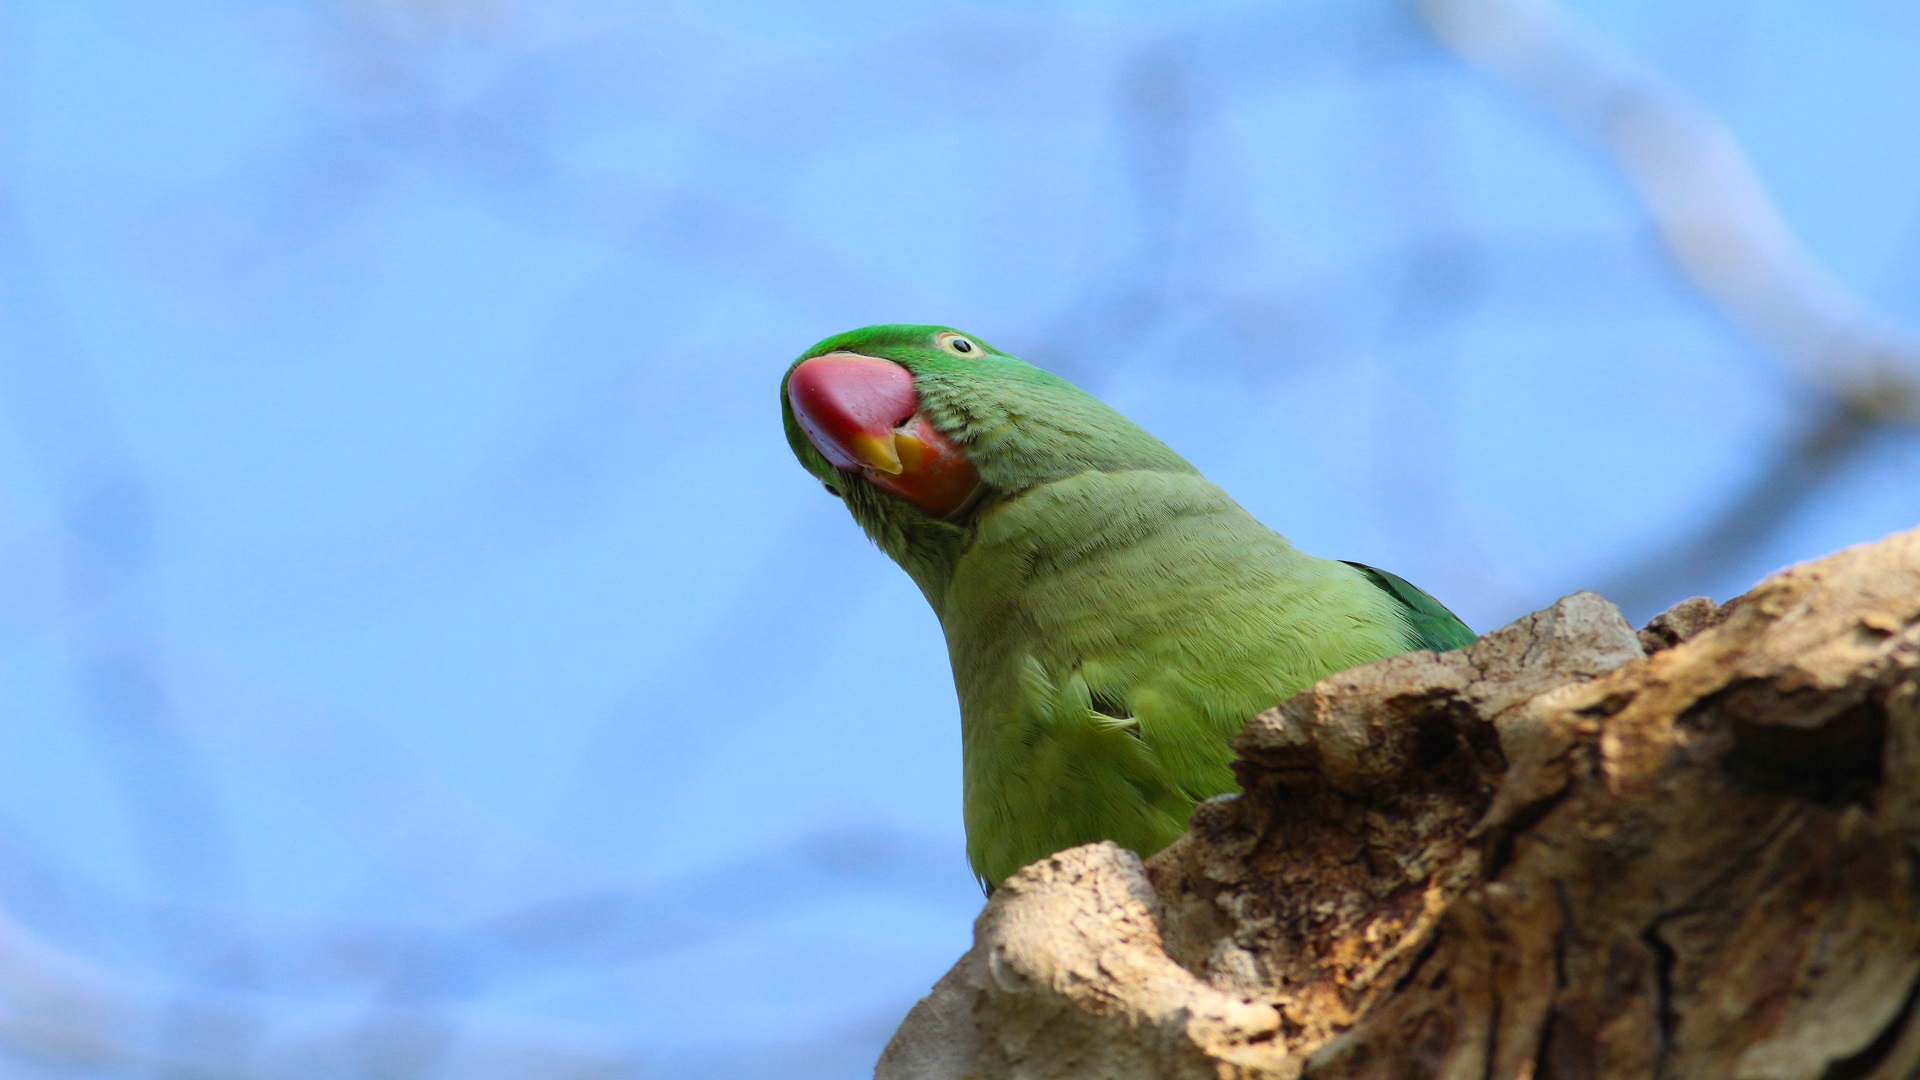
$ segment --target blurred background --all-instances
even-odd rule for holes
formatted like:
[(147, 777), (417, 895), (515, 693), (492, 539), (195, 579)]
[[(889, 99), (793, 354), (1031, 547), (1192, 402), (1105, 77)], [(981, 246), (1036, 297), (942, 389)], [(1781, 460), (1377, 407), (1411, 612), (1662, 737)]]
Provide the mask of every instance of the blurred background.
[(963, 860), (956, 713), (938, 627), (916, 592), (789, 457), (774, 397), (785, 364), (814, 340), (867, 322), (947, 322), (1069, 376), (1133, 415), (1308, 552), (1378, 563), (1417, 581), (1484, 632), (1582, 587), (1604, 591), (1637, 623), (1688, 595), (1735, 596), (1768, 571), (1920, 521), (1920, 366), (1907, 332), (1920, 312), (1920, 16), (1911, 0), (1580, 0), (976, 3), (541, 0), (12, 0), (0, 14), (0, 1073), (3, 1079), (862, 1077), (907, 1008), (966, 947), (980, 897)]

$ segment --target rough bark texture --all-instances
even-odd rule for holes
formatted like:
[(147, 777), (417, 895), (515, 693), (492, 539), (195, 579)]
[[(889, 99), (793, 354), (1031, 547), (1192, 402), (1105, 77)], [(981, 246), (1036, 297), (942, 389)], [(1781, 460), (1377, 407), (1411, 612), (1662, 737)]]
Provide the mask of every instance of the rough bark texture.
[(1203, 804), (1186, 836), (1147, 863), (1108, 843), (1065, 851), (1011, 877), (978, 918), (975, 946), (907, 1018), (878, 1066), (882, 1080), (950, 1078), (1634, 1077), (1895, 1080), (1920, 1073), (1920, 531), (1787, 570), (1725, 607), (1691, 599), (1636, 632), (1601, 598), (1580, 593), (1451, 654), (1412, 653), (1334, 676), (1252, 721), (1235, 743), (1244, 793)]

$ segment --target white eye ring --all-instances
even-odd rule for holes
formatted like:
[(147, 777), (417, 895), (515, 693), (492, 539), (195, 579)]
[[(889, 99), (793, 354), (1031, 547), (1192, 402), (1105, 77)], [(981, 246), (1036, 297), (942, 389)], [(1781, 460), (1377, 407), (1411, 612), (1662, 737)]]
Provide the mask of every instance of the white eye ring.
[(949, 331), (943, 331), (936, 334), (935, 343), (943, 349), (955, 355), (967, 358), (976, 358), (984, 353), (984, 349), (971, 339), (963, 335)]

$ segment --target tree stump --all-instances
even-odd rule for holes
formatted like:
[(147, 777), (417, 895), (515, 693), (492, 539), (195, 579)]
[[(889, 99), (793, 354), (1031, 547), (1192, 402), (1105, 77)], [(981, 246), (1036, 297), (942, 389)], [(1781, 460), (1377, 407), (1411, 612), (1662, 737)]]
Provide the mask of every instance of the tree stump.
[(1252, 721), (1235, 742), (1243, 793), (1203, 803), (1184, 837), (1146, 863), (1109, 843), (1068, 850), (1020, 871), (995, 893), (976, 923), (975, 946), (909, 1015), (879, 1063), (880, 1080), (955, 1078), (1616, 1078), (1901, 1080), (1920, 1070), (1920, 531), (1784, 571), (1724, 607), (1690, 599), (1636, 633), (1604, 599), (1579, 593), (1451, 654), (1411, 653), (1333, 676)]

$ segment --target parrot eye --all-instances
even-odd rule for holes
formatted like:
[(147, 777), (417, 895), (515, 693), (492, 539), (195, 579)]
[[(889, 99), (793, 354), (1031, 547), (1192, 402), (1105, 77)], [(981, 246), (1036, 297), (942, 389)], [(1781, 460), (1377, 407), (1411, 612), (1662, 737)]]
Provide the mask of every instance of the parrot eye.
[(944, 331), (936, 335), (936, 344), (950, 353), (965, 357), (973, 357), (981, 354), (983, 350), (972, 340), (960, 334), (948, 331)]

